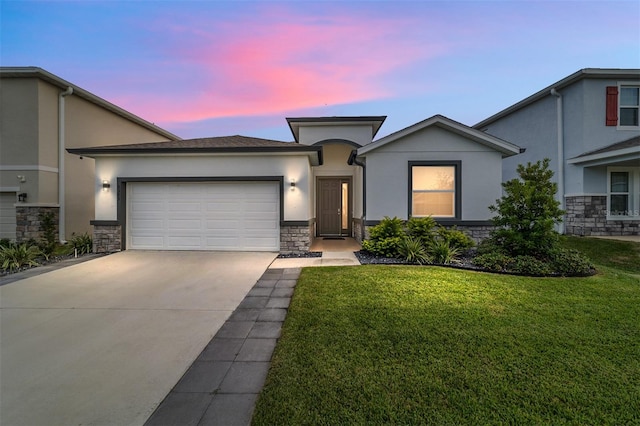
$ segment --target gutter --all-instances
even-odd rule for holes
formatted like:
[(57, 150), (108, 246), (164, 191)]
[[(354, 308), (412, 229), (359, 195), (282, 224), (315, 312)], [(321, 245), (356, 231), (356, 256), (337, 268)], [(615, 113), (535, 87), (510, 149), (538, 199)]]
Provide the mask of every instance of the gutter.
[(59, 156), (58, 165), (58, 188), (59, 210), (59, 241), (64, 244), (66, 231), (65, 219), (66, 217), (65, 198), (66, 194), (65, 193), (65, 97), (73, 94), (73, 89), (70, 85), (65, 91), (59, 93), (59, 107), (58, 140), (59, 144), (58, 151)]
[[(557, 146), (558, 162), (557, 166), (558, 182), (558, 193), (560, 204), (560, 208), (564, 211), (565, 203), (565, 198), (564, 200), (565, 192), (564, 153), (564, 134), (563, 101), (562, 95), (554, 88), (552, 88), (549, 93), (556, 98), (557, 122)], [(564, 230), (564, 221), (559, 224), (559, 232), (563, 235), (565, 228)]]

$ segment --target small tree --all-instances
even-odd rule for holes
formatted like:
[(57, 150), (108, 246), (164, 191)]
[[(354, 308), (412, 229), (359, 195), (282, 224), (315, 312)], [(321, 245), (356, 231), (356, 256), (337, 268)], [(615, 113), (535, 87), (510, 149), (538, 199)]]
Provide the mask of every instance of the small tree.
[(517, 170), (520, 179), (516, 178), (502, 184), (506, 194), (488, 209), (498, 214), (492, 220), (497, 229), (492, 234), (492, 240), (512, 255), (528, 255), (546, 259), (554, 249), (558, 241), (558, 234), (554, 229), (554, 225), (561, 222), (564, 211), (559, 208), (560, 204), (554, 197), (557, 191), (557, 184), (552, 182), (553, 173), (549, 168), (550, 159), (546, 158), (533, 164), (518, 165)]
[(40, 229), (42, 232), (42, 237), (39, 243), (39, 247), (43, 254), (48, 258), (53, 252), (57, 244), (56, 237), (56, 226), (55, 217), (54, 213), (50, 212), (44, 212), (40, 214)]

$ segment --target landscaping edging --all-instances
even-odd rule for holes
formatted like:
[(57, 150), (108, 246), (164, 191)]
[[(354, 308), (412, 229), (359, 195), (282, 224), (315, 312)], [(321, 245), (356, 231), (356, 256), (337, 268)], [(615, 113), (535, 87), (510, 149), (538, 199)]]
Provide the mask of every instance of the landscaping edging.
[(390, 265), (413, 266), (436, 266), (478, 272), (517, 276), (558, 278), (585, 277), (596, 275), (598, 270), (592, 269), (590, 274), (574, 275), (567, 276), (558, 273), (545, 275), (534, 275), (526, 274), (504, 270), (492, 270), (476, 266), (471, 262), (472, 258), (468, 257), (463, 257), (459, 263), (454, 263), (444, 264), (434, 263), (422, 264), (410, 263), (398, 258), (390, 258), (374, 255), (365, 251), (353, 252), (359, 262), (363, 265)]

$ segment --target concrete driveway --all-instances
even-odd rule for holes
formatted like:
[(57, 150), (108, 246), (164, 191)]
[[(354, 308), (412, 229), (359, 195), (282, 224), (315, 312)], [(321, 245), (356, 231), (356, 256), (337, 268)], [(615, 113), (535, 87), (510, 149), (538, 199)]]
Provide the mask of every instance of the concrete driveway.
[(0, 425), (138, 425), (144, 422), (176, 383), (275, 258), (276, 253), (153, 252), (141, 251), (125, 251), (5, 285), (0, 288)]

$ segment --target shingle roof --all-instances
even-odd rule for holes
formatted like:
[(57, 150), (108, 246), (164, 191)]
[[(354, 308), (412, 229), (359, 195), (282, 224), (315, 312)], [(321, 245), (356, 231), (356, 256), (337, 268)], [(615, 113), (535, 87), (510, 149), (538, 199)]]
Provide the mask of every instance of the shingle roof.
[(237, 135), (229, 136), (202, 138), (172, 141), (106, 146), (67, 149), (68, 153), (90, 157), (96, 155), (133, 154), (170, 154), (203, 153), (264, 153), (268, 152), (281, 153), (289, 152), (316, 153), (318, 157), (317, 161), (322, 164), (322, 147), (303, 145), (293, 142), (287, 142)]
[(640, 136), (636, 136), (627, 140), (609, 145), (605, 147), (592, 151), (586, 152), (574, 158), (579, 158), (609, 152), (616, 151), (628, 148), (636, 147), (640, 146)]

